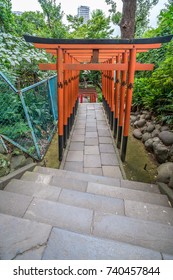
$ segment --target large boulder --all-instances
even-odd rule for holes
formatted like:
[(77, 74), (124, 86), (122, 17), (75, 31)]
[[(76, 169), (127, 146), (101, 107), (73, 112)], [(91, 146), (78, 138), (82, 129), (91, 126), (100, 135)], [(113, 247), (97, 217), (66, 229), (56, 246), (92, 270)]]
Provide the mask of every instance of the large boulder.
[(140, 140), (142, 138), (142, 134), (140, 130), (138, 129), (134, 129), (133, 134), (133, 135), (135, 138)]
[(163, 131), (159, 133), (159, 137), (164, 144), (164, 145), (168, 146), (173, 144), (173, 133), (169, 131)]
[(168, 184), (170, 181), (170, 179), (173, 173), (173, 163), (169, 162), (165, 163), (164, 163), (160, 165), (157, 169), (158, 174), (157, 177), (157, 181), (162, 182)]
[(0, 177), (5, 176), (10, 173), (10, 160), (9, 156), (8, 156), (1, 154), (0, 155)]
[(165, 146), (162, 144), (155, 142), (153, 142), (153, 147), (154, 153), (156, 158), (159, 163), (163, 163), (167, 160), (169, 151), (166, 146)]

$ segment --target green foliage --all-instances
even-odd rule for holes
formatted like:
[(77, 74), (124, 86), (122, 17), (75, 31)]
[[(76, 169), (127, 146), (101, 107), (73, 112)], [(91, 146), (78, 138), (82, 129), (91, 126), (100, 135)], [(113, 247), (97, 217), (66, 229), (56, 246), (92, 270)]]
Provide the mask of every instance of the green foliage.
[(56, 1), (57, 0), (38, 0), (43, 10), (44, 15), (47, 23), (47, 33), (46, 31), (47, 37), (60, 38), (65, 38), (67, 35), (67, 31), (66, 26), (62, 23), (62, 19), (64, 14), (61, 10), (61, 4), (60, 2), (57, 6)]
[(152, 111), (158, 118), (160, 120), (165, 123), (173, 125), (173, 61), (172, 57), (173, 49), (173, 42), (171, 42), (167, 48), (166, 56), (164, 61), (160, 63), (159, 67), (153, 72), (150, 78), (140, 78), (136, 79), (133, 99), (134, 105), (140, 107), (144, 107)]
[(39, 51), (39, 50), (34, 48), (33, 44), (27, 44), (23, 38), (17, 37), (12, 35), (8, 33), (4, 33), (0, 32), (0, 54), (1, 52), (0, 61), (0, 70), (5, 73), (9, 73), (11, 77), (12, 76), (15, 81), (16, 87), (19, 79), (21, 82), (21, 87), (25, 86), (37, 81), (39, 77), (44, 77), (38, 69), (38, 63), (43, 62), (47, 62), (48, 59), (44, 52)]
[(12, 9), (11, 0), (0, 0), (0, 31), (3, 32), (10, 32), (14, 30), (14, 19), (11, 9)]
[(22, 34), (26, 34), (42, 36), (46, 35), (46, 32), (48, 32), (48, 28), (46, 23), (45, 20), (43, 13), (39, 12), (25, 12), (20, 15), (15, 15), (16, 28), (15, 31), (17, 35), (22, 37), (24, 35)]
[(68, 15), (67, 18), (68, 22), (69, 20), (70, 25), (69, 25), (71, 33), (69, 35), (70, 38), (88, 38), (92, 39), (101, 38), (110, 38), (114, 30), (112, 28), (111, 30), (110, 21), (110, 17), (106, 17), (102, 10), (98, 9), (92, 12), (91, 19), (86, 22), (88, 23), (83, 23), (83, 19), (81, 18), (77, 18), (76, 16)]

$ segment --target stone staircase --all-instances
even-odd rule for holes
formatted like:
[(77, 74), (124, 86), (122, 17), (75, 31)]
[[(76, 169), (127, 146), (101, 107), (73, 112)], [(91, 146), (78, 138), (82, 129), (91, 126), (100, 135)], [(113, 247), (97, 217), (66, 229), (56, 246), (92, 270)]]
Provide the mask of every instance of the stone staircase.
[(108, 177), (87, 174), (58, 169), (47, 168), (36, 166), (33, 172), (26, 171), (20, 179), (12, 179), (0, 193), (0, 259), (94, 259), (98, 260), (105, 259), (173, 259), (173, 210), (166, 195), (161, 194), (157, 185), (153, 185)]

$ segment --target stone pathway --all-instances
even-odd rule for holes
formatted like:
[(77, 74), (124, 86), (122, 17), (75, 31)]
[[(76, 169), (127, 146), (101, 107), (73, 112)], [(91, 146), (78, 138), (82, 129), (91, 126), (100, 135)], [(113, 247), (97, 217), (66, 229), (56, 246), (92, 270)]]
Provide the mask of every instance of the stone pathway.
[(66, 170), (74, 171), (92, 174), (117, 178), (122, 178), (122, 172), (121, 174), (120, 164), (116, 152), (113, 139), (106, 118), (102, 104), (96, 103), (84, 103), (79, 105), (78, 112), (69, 145), (67, 146), (67, 150), (66, 157), (61, 167)]

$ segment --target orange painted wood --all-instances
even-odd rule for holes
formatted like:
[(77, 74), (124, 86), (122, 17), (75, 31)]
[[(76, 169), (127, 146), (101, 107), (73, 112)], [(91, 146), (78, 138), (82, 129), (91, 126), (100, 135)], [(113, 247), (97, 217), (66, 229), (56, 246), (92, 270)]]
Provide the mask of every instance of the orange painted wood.
[(68, 64), (64, 63), (63, 68), (64, 66), (64, 70), (108, 70), (106, 71), (111, 70), (126, 70), (128, 69), (128, 65), (126, 64), (119, 64), (121, 63), (113, 64), (107, 64), (109, 63), (103, 64), (104, 63), (100, 64), (94, 64), (90, 63), (86, 64)]
[[(119, 102), (119, 98), (120, 82), (120, 71), (118, 70), (120, 70), (119, 68), (116, 72), (115, 85), (115, 105), (114, 114), (114, 118), (116, 118), (117, 120), (118, 116)], [(118, 64), (120, 64), (120, 56), (119, 54), (116, 58), (117, 65)], [(124, 69), (125, 70), (128, 68)]]
[[(120, 97), (120, 102), (119, 119), (119, 126), (123, 126), (124, 112), (124, 104), (126, 88), (127, 72), (128, 71), (122, 71), (121, 80)], [(125, 52), (122, 57), (122, 63), (127, 63), (128, 61), (128, 54), (129, 53)]]
[(148, 70), (151, 71), (154, 69), (154, 64), (146, 64), (136, 63), (135, 70), (138, 71)]
[[(85, 64), (76, 64), (63, 63), (63, 66), (64, 70), (120, 70), (122, 71), (127, 70), (127, 63), (106, 64), (95, 64), (91, 63)], [(154, 68), (154, 64), (146, 64), (136, 63), (135, 69), (136, 71), (153, 70)], [(42, 70), (58, 70), (56, 69), (57, 65), (56, 64), (46, 63), (40, 63), (39, 65), (39, 69)]]
[(57, 64), (47, 63), (40, 63), (39, 65), (39, 69), (42, 70), (53, 70), (51, 71), (56, 70), (57, 70)]
[[(63, 87), (59, 87), (58, 90), (58, 115), (59, 113), (58, 122), (58, 134), (61, 136), (63, 136), (63, 118), (64, 120), (63, 113), (63, 105), (64, 100), (63, 93)], [(58, 51), (57, 68), (57, 80), (59, 85), (62, 84), (63, 86), (63, 53), (62, 49), (59, 48)]]
[[(64, 125), (67, 125), (68, 115), (68, 84), (65, 82), (68, 81), (68, 71), (64, 71), (64, 82), (65, 80), (64, 87)], [(65, 53), (64, 56), (64, 62), (66, 62), (67, 64), (68, 60), (68, 54)]]
[(133, 87), (134, 83), (135, 70), (136, 60), (136, 50), (135, 48), (131, 50), (130, 51), (129, 69), (128, 72), (128, 85), (126, 99), (125, 114), (124, 125), (124, 129), (123, 136), (128, 136), (130, 121), (130, 116), (132, 100)]
[(71, 49), (75, 50), (82, 49), (88, 50), (88, 48), (93, 49), (102, 49), (107, 50), (111, 49), (116, 50), (114, 49), (123, 50), (129, 50), (134, 48), (135, 47), (137, 49), (153, 49), (160, 48), (161, 44), (162, 43), (150, 44), (88, 44), (90, 45), (86, 44), (48, 44), (34, 43), (34, 45), (36, 48), (47, 49), (56, 49), (60, 48), (65, 50), (67, 49), (71, 50)]

